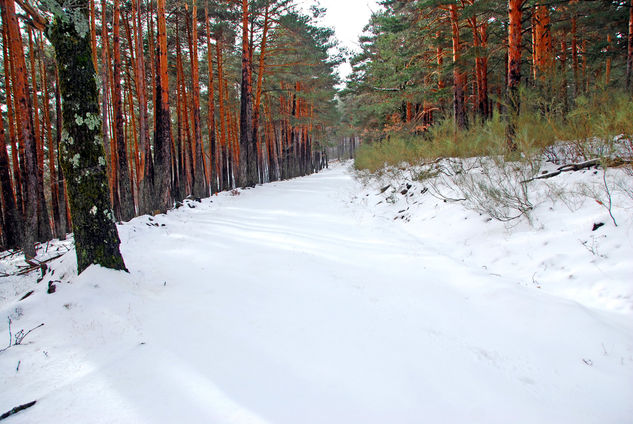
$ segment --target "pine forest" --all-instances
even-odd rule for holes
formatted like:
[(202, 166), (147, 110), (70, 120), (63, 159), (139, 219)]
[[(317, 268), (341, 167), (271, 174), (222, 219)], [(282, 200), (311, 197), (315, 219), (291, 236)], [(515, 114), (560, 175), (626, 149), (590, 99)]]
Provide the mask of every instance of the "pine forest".
[(633, 0), (0, 0), (0, 420), (15, 423), (393, 423), (630, 423), (633, 416), (633, 26)]

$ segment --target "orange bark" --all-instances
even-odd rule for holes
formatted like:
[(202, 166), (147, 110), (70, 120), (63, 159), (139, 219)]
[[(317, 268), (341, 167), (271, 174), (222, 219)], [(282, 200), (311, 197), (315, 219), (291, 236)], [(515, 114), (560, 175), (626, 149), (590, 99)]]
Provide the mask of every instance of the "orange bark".
[(521, 22), (522, 16), (522, 7), (525, 0), (509, 0), (509, 9), (508, 44), (508, 88), (512, 90), (516, 90), (520, 84), (521, 76), (521, 72), (520, 68), (521, 62), (521, 46), (522, 26)]
[(97, 75), (98, 73), (97, 49), (96, 34), (96, 28), (95, 5), (95, 0), (90, 0), (89, 5), (90, 30), (91, 37), (92, 55), (93, 66)]
[(18, 156), (18, 147), (16, 141), (16, 130), (13, 104), (14, 99), (12, 99), (13, 95), (10, 82), (12, 79), (13, 66), (9, 59), (8, 45), (7, 26), (3, 25), (2, 29), (3, 43), (3, 54), (5, 74), (5, 91), (7, 110), (9, 136), (9, 140), (11, 148), (11, 155), (13, 166), (13, 175), (15, 182), (15, 196), (18, 213), (22, 213), (23, 209), (22, 190), (22, 179)]
[(208, 128), (209, 170), (210, 168), (209, 177), (210, 193), (213, 194), (218, 191), (217, 177), (218, 173), (218, 153), (216, 143), (215, 107), (213, 67), (213, 57), (211, 39), (211, 31), (209, 23), (209, 18), (207, 9), (205, 7), (205, 25), (207, 40), (208, 83), (209, 87), (207, 124)]
[(553, 51), (551, 33), (550, 13), (548, 7), (541, 2), (534, 8), (533, 21), (533, 45), (534, 67), (534, 76), (535, 80), (539, 76), (543, 78), (552, 71), (553, 61)]
[(456, 4), (450, 4), (449, 7), (451, 26), (452, 30), (453, 58), (454, 68), (454, 111), (455, 121), (458, 128), (463, 128), (467, 127), (467, 117), (465, 99), (466, 74), (460, 68), (459, 62), (461, 54), (461, 46), (459, 20)]
[(31, 105), (28, 93), (27, 69), (19, 26), (15, 12), (15, 6), (13, 0), (2, 0), (2, 11), (3, 25), (8, 27), (8, 37), (11, 59), (14, 69), (12, 73), (17, 122), (18, 126), (18, 133), (24, 146), (25, 160), (25, 191), (24, 207), (25, 213), (25, 230), (22, 239), (22, 246), (27, 260), (35, 256), (35, 245), (36, 231), (38, 223), (37, 208), (38, 199), (37, 194), (37, 156), (36, 143), (31, 117)]

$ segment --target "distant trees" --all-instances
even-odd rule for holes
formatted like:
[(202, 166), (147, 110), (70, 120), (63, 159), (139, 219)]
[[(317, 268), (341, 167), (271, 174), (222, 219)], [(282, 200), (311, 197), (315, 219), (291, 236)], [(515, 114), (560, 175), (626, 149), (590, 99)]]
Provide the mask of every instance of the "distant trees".
[[(519, 110), (519, 88), (524, 87), (542, 98), (543, 104), (555, 103), (566, 109), (580, 96), (595, 88), (623, 88), (631, 85), (633, 45), (631, 39), (633, 29), (632, 6), (630, 0), (603, 0), (547, 2), (536, 0), (428, 0), (415, 2), (386, 0), (381, 2), (384, 9), (373, 16), (361, 41), (362, 51), (352, 59), (353, 70), (344, 99), (347, 109), (355, 111), (348, 121), (356, 134), (364, 134), (366, 138), (380, 139), (392, 131), (404, 129), (414, 133), (424, 133), (433, 123), (433, 116), (452, 115), (456, 128), (465, 128), (469, 121), (490, 119), (494, 109), (508, 115)], [(451, 96), (453, 105), (452, 111), (446, 107)], [(452, 60), (447, 60), (447, 52), (452, 52)]]
[[(71, 175), (66, 153), (94, 156), (105, 171), (107, 204), (93, 203), (99, 209), (113, 209), (115, 220), (127, 220), (139, 214), (163, 212), (187, 196), (203, 197), (227, 189), (308, 174), (322, 168), (326, 144), (337, 121), (333, 69), (339, 59), (329, 59), (327, 52), (332, 43), (332, 31), (315, 26), (311, 18), (297, 13), (291, 0), (242, 0), (202, 3), (193, 1), (151, 0), (87, 0), (69, 10), (48, 1), (32, 6), (25, 0), (20, 0), (16, 15), (13, 0), (1, 0), (3, 33), (0, 87), (0, 175), (2, 195), (0, 247), (22, 247), (27, 255), (35, 256), (35, 242), (64, 236), (70, 222), (76, 230), (78, 223), (77, 196), (87, 199), (77, 175)], [(98, 108), (84, 111), (99, 115), (102, 131), (98, 130), (92, 114), (90, 120), (95, 133), (81, 135), (88, 141), (98, 136), (104, 152), (73, 151), (66, 138), (77, 122), (61, 105), (70, 71), (54, 60), (53, 47), (43, 35), (48, 22), (65, 10), (67, 19), (78, 34), (77, 42), (87, 39), (90, 63), (96, 74)], [(235, 49), (238, 33), (241, 48)], [(86, 64), (74, 61), (72, 67)]]

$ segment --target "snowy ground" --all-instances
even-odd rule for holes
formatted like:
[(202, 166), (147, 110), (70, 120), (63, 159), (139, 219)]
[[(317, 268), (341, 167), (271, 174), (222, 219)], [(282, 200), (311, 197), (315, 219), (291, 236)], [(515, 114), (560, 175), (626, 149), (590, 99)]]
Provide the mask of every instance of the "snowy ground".
[[(614, 227), (604, 209), (589, 204), (576, 211), (542, 205), (534, 211), (532, 225), (522, 220), (511, 227), (422, 193), (423, 185), (415, 182), (406, 194), (380, 193), (378, 181), (363, 187), (351, 177), (348, 165), (339, 165), (318, 175), (259, 187), (234, 196), (223, 194), (154, 218), (140, 217), (119, 227), (128, 274), (93, 267), (76, 277), (73, 251), (50, 263), (50, 271), (38, 285), (36, 275), (0, 278), (0, 317), (11, 317), (13, 334), (46, 323), (27, 336), (22, 344), (0, 353), (0, 413), (35, 399), (38, 404), (9, 418), (6, 423), (422, 423), (631, 423), (633, 415), (633, 222), (629, 209), (615, 209), (619, 226)], [(14, 257), (0, 261), (0, 272), (14, 272), (20, 261)], [(0, 349), (9, 338), (5, 319), (0, 321)], [(68, 247), (68, 242), (49, 245), (49, 256)], [(55, 294), (46, 294), (49, 280), (57, 281)], [(22, 302), (17, 300), (30, 289), (36, 292)], [(595, 222), (607, 224), (592, 233)]]

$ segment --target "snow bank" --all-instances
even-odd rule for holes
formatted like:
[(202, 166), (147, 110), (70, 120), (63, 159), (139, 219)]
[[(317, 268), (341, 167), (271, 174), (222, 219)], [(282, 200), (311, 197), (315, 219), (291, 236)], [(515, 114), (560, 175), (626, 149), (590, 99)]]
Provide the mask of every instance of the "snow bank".
[[(532, 225), (522, 221), (509, 228), (463, 208), (462, 202), (448, 203), (430, 197), (421, 184), (413, 181), (409, 196), (398, 193), (389, 204), (377, 184), (361, 187), (345, 165), (308, 177), (213, 197), (155, 217), (139, 217), (119, 227), (129, 274), (93, 267), (76, 277), (73, 251), (51, 262), (49, 272), (38, 285), (35, 278), (3, 277), (0, 317), (11, 316), (13, 332), (43, 324), (20, 344), (0, 353), (0, 413), (35, 399), (38, 404), (10, 418), (10, 423), (174, 423), (418, 423), (422, 421), (452, 423), (623, 423), (633, 417), (633, 323), (631, 319), (631, 223), (616, 209), (620, 227), (609, 226), (603, 209), (587, 204), (572, 214), (557, 206), (540, 205), (534, 212)], [(589, 230), (596, 219), (607, 223), (595, 233)], [(57, 280), (55, 294), (46, 294), (49, 280)], [(596, 237), (593, 253), (581, 242)], [(8, 340), (7, 328), (0, 327), (0, 340)], [(29, 289), (35, 293), (23, 301), (17, 300)], [(2, 261), (6, 270), (16, 265)]]

